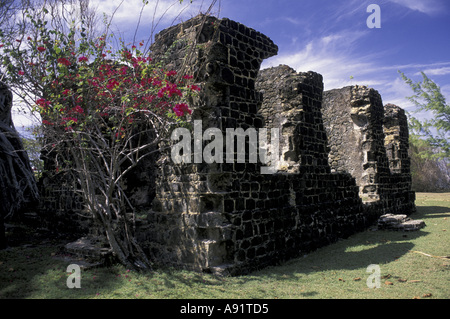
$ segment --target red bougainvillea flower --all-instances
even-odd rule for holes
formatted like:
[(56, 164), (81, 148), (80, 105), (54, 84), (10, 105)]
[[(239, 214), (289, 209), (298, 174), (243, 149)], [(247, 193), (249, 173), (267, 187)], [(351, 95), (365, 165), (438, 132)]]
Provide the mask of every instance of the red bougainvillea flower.
[(117, 139), (120, 135), (123, 139), (125, 130), (123, 127), (119, 129), (121, 130), (117, 132), (116, 132), (115, 136)]
[(177, 72), (173, 70), (169, 71), (165, 74), (168, 76), (168, 77), (177, 75)]
[(69, 60), (65, 58), (59, 58), (58, 57), (57, 62), (66, 66), (70, 66), (71, 64)]
[(121, 66), (120, 73), (122, 75), (126, 75), (127, 73), (128, 68), (127, 66), (123, 66), (122, 68)]
[(183, 79), (191, 79), (194, 77), (191, 75), (185, 75), (184, 74)]
[(193, 110), (189, 109), (188, 105), (184, 103), (179, 103), (181, 104), (176, 104), (176, 105), (173, 109), (173, 110), (178, 117), (184, 116), (186, 114), (184, 113), (188, 113), (191, 114)]
[(113, 79), (110, 79), (108, 82), (107, 86), (106, 87), (111, 90), (112, 89), (116, 88), (115, 87), (120, 85), (120, 84), (117, 80)]
[(42, 99), (38, 99), (36, 102), (36, 104), (42, 108), (44, 108), (50, 105), (50, 102), (45, 99), (41, 98)]
[(155, 95), (147, 95), (149, 96), (144, 96), (143, 99), (145, 101), (149, 103), (150, 103), (155, 99)]
[(132, 58), (132, 53), (131, 53), (128, 51), (124, 51), (123, 54), (124, 57), (129, 60)]
[(161, 87), (162, 83), (163, 82), (158, 79), (156, 78), (155, 77), (152, 81), (153, 86), (160, 87)]
[(25, 72), (21, 70), (19, 71), (18, 72), (19, 75), (24, 75), (25, 73)]
[(40, 52), (42, 52), (46, 50), (45, 47), (40, 46), (36, 49)]
[(81, 57), (77, 60), (80, 62), (87, 62), (88, 60), (88, 58), (84, 56)]
[(181, 97), (182, 96), (182, 92), (178, 89), (176, 84), (168, 83), (165, 87), (161, 88), (158, 93), (158, 97), (160, 98), (164, 97), (165, 92), (167, 92), (168, 97), (172, 97), (172, 95), (177, 95)]
[(75, 112), (80, 114), (84, 113), (84, 109), (80, 106), (79, 105), (75, 106), (74, 110)]
[(193, 91), (200, 91), (201, 89), (201, 88), (195, 85), (190, 85), (192, 86), (187, 86)]

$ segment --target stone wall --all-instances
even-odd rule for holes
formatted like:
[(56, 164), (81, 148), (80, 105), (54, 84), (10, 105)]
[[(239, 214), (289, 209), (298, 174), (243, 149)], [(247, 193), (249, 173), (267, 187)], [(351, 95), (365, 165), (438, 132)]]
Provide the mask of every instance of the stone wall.
[(92, 223), (91, 215), (85, 211), (83, 202), (79, 195), (74, 192), (75, 184), (62, 174), (57, 174), (50, 177), (44, 173), (44, 177), (41, 178), (38, 184), (40, 195), (40, 201), (37, 208), (38, 216), (38, 221), (41, 227), (46, 229), (53, 234), (67, 234), (67, 238), (76, 238), (81, 234), (87, 234), (90, 230)]
[(385, 146), (391, 173), (410, 175), (410, 159), (408, 154), (409, 144), (409, 135), (407, 118), (404, 110), (397, 106), (392, 104), (386, 104), (384, 110), (384, 119), (383, 128), (385, 136)]
[(257, 89), (263, 94), (263, 100), (258, 112), (264, 117), (265, 127), (270, 128), (276, 127), (280, 129), (280, 157), (279, 170), (297, 174), (301, 168), (308, 168), (314, 175), (330, 171), (328, 163), (327, 138), (324, 129), (321, 112), (323, 87), (322, 76), (314, 72), (297, 73), (288, 66), (282, 65), (276, 68), (265, 69), (260, 72), (257, 83)]
[[(202, 90), (202, 95), (194, 103), (193, 120), (202, 120), (203, 132), (208, 128), (219, 128), (225, 134), (226, 128), (280, 128), (280, 157), (274, 174), (261, 174), (261, 163), (246, 162), (173, 165), (168, 155), (159, 163), (160, 170), (153, 207), (141, 227), (140, 238), (153, 260), (197, 270), (240, 274), (298, 256), (352, 234), (373, 224), (393, 201), (381, 200), (388, 191), (395, 194), (397, 186), (391, 176), (390, 167), (397, 159), (388, 159), (384, 146), (383, 122), (385, 118), (381, 99), (376, 91), (355, 87), (339, 93), (348, 96), (332, 97), (342, 103), (340, 121), (331, 124), (327, 116), (333, 112), (327, 105), (322, 106), (323, 89), (322, 76), (313, 72), (297, 73), (286, 65), (259, 71), (262, 60), (276, 53), (277, 47), (264, 35), (231, 20), (200, 16), (163, 32), (157, 38), (154, 47), (159, 55), (166, 49), (165, 54), (176, 68), (189, 64)], [(334, 125), (350, 132), (353, 140), (347, 140), (345, 134), (327, 130)], [(388, 116), (392, 118), (391, 141), (397, 140), (396, 122), (397, 116)], [(338, 158), (337, 153), (355, 152), (348, 162)], [(408, 192), (399, 196), (413, 208), (413, 199), (404, 197)], [(325, 104), (332, 96), (325, 93)], [(194, 53), (187, 54), (192, 47), (196, 48)], [(334, 142), (336, 138), (344, 139), (340, 143)], [(354, 128), (355, 120), (359, 129)]]
[[(192, 132), (192, 149), (203, 149), (211, 142), (202, 134), (213, 127), (226, 136), (227, 129), (269, 129), (280, 129), (280, 149), (269, 144), (268, 151), (279, 155), (267, 163), (251, 161), (251, 151), (255, 143), (249, 138), (245, 140), (246, 158), (241, 163), (235, 150), (232, 161), (215, 162), (197, 161), (195, 150), (189, 163), (174, 164), (168, 151), (162, 151), (159, 157), (148, 161), (131, 175), (128, 185), (131, 196), (139, 208), (137, 223), (137, 239), (154, 263), (196, 270), (239, 275), (301, 255), (373, 225), (382, 214), (401, 212), (407, 215), (414, 211), (414, 194), (410, 190), (407, 126), (403, 111), (395, 106), (383, 107), (380, 95), (375, 90), (357, 86), (324, 92), (322, 75), (312, 72), (298, 73), (285, 65), (260, 71), (262, 60), (277, 54), (278, 48), (267, 36), (232, 20), (200, 15), (183, 23), (165, 30), (157, 35), (152, 50), (155, 60), (161, 60), (181, 74), (193, 74), (197, 85), (202, 88), (200, 96), (190, 101), (193, 112), (189, 120), (198, 131)], [(270, 174), (262, 174), (262, 168), (269, 164), (273, 169)]]
[[(159, 162), (159, 176), (156, 183), (156, 197), (153, 203), (153, 211), (148, 214), (148, 219), (141, 228), (141, 237), (153, 260), (167, 262), (198, 270), (215, 271), (235, 262), (236, 228), (237, 219), (232, 216), (234, 211), (250, 211), (255, 208), (259, 183), (250, 181), (249, 172), (255, 172), (258, 168), (256, 163), (207, 163), (174, 165), (167, 153)], [(226, 19), (219, 20), (212, 17), (199, 16), (187, 22), (164, 31), (157, 36), (153, 50), (156, 57), (161, 56), (173, 62), (175, 68), (187, 65), (192, 67), (185, 72), (192, 72), (202, 88), (201, 95), (197, 101), (193, 101), (192, 121), (202, 120), (202, 132), (209, 128), (217, 128), (225, 132), (226, 128), (234, 128), (263, 127), (262, 117), (256, 115), (261, 96), (254, 88), (261, 61), (277, 53), (277, 48), (269, 38), (239, 23)]]
[(323, 116), (328, 137), (329, 157), (329, 162), (333, 171), (350, 173), (355, 179), (359, 187), (359, 194), (366, 206), (371, 206), (376, 210), (394, 214), (404, 211), (411, 213), (415, 211), (414, 200), (415, 196), (411, 189), (410, 164), (408, 154), (408, 127), (406, 115), (402, 109), (393, 105), (383, 105), (381, 96), (376, 90), (362, 86), (351, 86), (340, 89), (331, 90), (324, 93), (324, 101)]

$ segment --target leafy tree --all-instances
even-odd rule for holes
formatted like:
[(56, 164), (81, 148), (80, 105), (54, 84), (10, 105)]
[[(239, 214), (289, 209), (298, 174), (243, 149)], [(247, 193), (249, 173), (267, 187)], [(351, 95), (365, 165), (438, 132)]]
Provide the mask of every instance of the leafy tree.
[(411, 160), (412, 190), (419, 192), (435, 192), (450, 189), (450, 185), (449, 172), (448, 168), (442, 160), (433, 159), (432, 156), (435, 152), (433, 147), (425, 140), (413, 134), (410, 139), (410, 145), (409, 152)]
[(169, 136), (171, 128), (183, 123), (183, 118), (191, 112), (188, 103), (200, 88), (191, 83), (193, 77), (165, 69), (163, 65), (154, 62), (139, 49), (145, 45), (141, 41), (138, 46), (129, 46), (107, 33), (95, 38), (89, 34), (83, 20), (66, 25), (67, 29), (47, 27), (54, 15), (45, 7), (41, 9), (29, 9), (25, 17), (33, 32), (16, 39), (2, 42), (4, 54), (0, 59), (6, 79), (40, 115), (43, 125), (43, 152), (51, 161), (47, 162), (46, 173), (67, 176), (74, 182), (87, 210), (107, 239), (114, 254), (127, 267), (135, 269), (151, 269), (151, 264), (136, 241), (133, 233), (134, 210), (125, 191), (125, 182), (127, 174), (147, 157), (159, 151), (159, 147)]
[(433, 181), (438, 184), (434, 186), (448, 187), (450, 172), (450, 106), (441, 92), (440, 87), (423, 72), (421, 72), (422, 77), (422, 81), (414, 82), (403, 73), (399, 71), (402, 78), (411, 88), (414, 94), (407, 98), (417, 106), (416, 113), (427, 111), (433, 115), (430, 119), (423, 119), (421, 120), (408, 113), (410, 130), (410, 141), (413, 151), (411, 154), (413, 158), (413, 163), (418, 164), (412, 167), (413, 173), (416, 177), (417, 186), (422, 185), (419, 189), (429, 189), (433, 186), (423, 186), (426, 180), (431, 182), (435, 174), (430, 171), (439, 171), (439, 177)]
[(423, 79), (421, 82), (413, 82), (410, 78), (406, 77), (404, 73), (400, 72), (402, 79), (410, 86), (415, 94), (407, 98), (418, 107), (417, 112), (428, 111), (434, 116), (430, 119), (419, 120), (410, 115), (410, 124), (414, 134), (425, 138), (438, 152), (429, 155), (434, 158), (450, 158), (450, 105), (446, 103), (446, 100), (439, 87), (435, 82), (428, 78), (424, 72), (421, 72)]

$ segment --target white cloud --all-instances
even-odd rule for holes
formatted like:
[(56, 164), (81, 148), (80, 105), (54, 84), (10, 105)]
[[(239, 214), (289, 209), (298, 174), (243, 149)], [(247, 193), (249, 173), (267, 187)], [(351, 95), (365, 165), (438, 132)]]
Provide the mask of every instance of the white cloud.
[(311, 40), (297, 52), (284, 52), (263, 62), (262, 68), (274, 67), (284, 63), (299, 72), (313, 71), (322, 74), (324, 83), (324, 89), (328, 90), (356, 84), (375, 88), (381, 94), (384, 104), (391, 103), (399, 106), (409, 111), (414, 110), (415, 106), (405, 97), (412, 95), (412, 90), (401, 78), (398, 71), (402, 71), (409, 77), (414, 76), (414, 80), (421, 80), (415, 77), (416, 73), (423, 70), (426, 74), (433, 75), (450, 74), (450, 62), (443, 62), (427, 64), (418, 63), (387, 65), (382, 65), (386, 52), (381, 52), (363, 56), (357, 52), (356, 43), (367, 34), (366, 32), (346, 31), (328, 34), (320, 38)]
[(406, 97), (411, 96), (413, 93), (409, 85), (403, 81), (399, 76), (385, 84), (382, 94), (383, 103), (385, 104), (389, 103), (400, 106), (408, 111), (412, 110), (415, 107), (413, 103), (409, 101)]
[[(187, 0), (180, 4), (180, 0), (170, 0), (148, 1), (148, 5), (144, 5), (142, 0), (91, 0), (91, 6), (96, 9), (97, 13), (101, 16), (105, 13), (109, 18), (113, 17), (113, 23), (114, 29), (119, 31), (121, 35), (129, 36), (131, 32), (134, 33), (138, 24), (141, 30), (145, 28), (147, 32), (153, 32), (188, 19), (198, 14), (201, 9), (201, 3), (194, 1), (192, 4)], [(153, 27), (155, 30), (148, 29)], [(149, 36), (149, 33), (144, 36)]]
[(438, 0), (388, 0), (390, 1), (414, 11), (418, 11), (426, 14), (431, 15), (438, 13), (442, 10), (442, 5), (440, 1)]
[(448, 85), (444, 85), (439, 88), (441, 88), (441, 92), (446, 99), (447, 106), (449, 103), (450, 105), (450, 84), (446, 84)]
[(153, 14), (157, 20), (164, 15), (166, 19), (173, 19), (179, 14), (181, 10), (185, 9), (188, 5), (184, 4), (180, 4), (180, 2), (176, 0), (149, 1), (148, 5), (144, 5), (142, 0), (129, 0), (125, 1), (121, 0), (93, 0), (91, 3), (92, 7), (97, 8), (99, 14), (105, 13), (110, 16), (114, 15), (114, 19), (117, 19), (117, 22), (130, 22), (128, 23), (136, 22), (142, 10), (144, 22), (149, 22), (148, 18), (153, 19)]
[(13, 94), (13, 105), (11, 111), (14, 125), (17, 130), (23, 131), (23, 128), (35, 126), (39, 125), (41, 120), (39, 114), (36, 112), (34, 112), (27, 106), (22, 101), (14, 92)]
[[(311, 40), (301, 51), (281, 53), (279, 55), (265, 61), (262, 66), (264, 68), (276, 66), (280, 64), (286, 64), (300, 72), (312, 71), (320, 73), (324, 78), (325, 89), (331, 89), (341, 87), (352, 84), (356, 81), (363, 81), (367, 70), (373, 69), (370, 59), (366, 59), (356, 56), (352, 50), (352, 44), (365, 34), (363, 32), (344, 31), (339, 33), (330, 34), (317, 39)], [(369, 83), (369, 79), (373, 83), (374, 79), (366, 78), (365, 83)], [(352, 81), (351, 76), (355, 78)]]
[(431, 75), (445, 75), (450, 74), (450, 67), (440, 67), (442, 68), (438, 68), (426, 69), (422, 71), (428, 76)]

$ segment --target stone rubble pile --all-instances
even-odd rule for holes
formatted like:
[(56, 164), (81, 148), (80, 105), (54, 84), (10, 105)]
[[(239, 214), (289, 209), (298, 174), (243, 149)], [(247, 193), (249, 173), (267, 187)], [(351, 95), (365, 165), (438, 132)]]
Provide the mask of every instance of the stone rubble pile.
[(395, 215), (393, 214), (385, 214), (380, 217), (377, 225), (379, 230), (387, 230), (410, 231), (415, 231), (420, 229), (426, 226), (425, 222), (422, 220), (414, 220), (410, 218), (406, 215), (400, 214)]
[(104, 244), (97, 240), (86, 237), (82, 237), (76, 241), (66, 244), (64, 248), (65, 252), (70, 254), (78, 260), (74, 263), (80, 264), (84, 268), (89, 268), (102, 265), (108, 262), (111, 258), (111, 249), (107, 248)]

